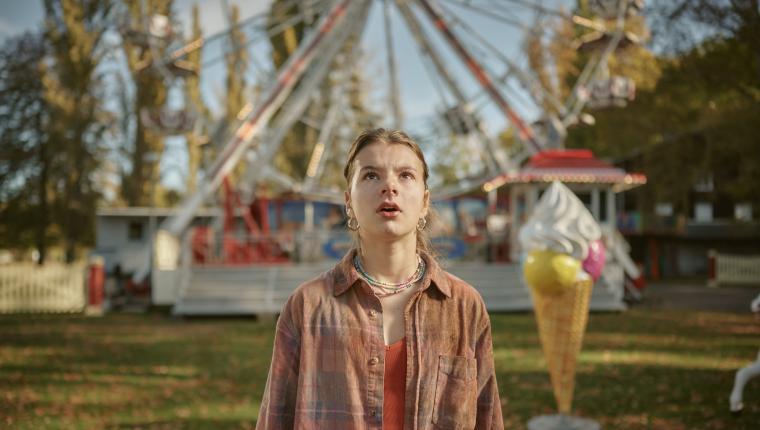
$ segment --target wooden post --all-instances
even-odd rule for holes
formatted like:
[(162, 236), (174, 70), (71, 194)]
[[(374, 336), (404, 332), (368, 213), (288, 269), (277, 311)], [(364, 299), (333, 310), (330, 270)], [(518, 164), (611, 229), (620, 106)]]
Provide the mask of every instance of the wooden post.
[(100, 256), (93, 256), (90, 260), (88, 268), (87, 284), (88, 298), (85, 314), (89, 316), (103, 316), (104, 289), (104, 282), (105, 278), (104, 273), (104, 259)]
[(718, 255), (717, 251), (711, 248), (708, 252), (708, 278), (707, 285), (708, 287), (717, 288), (718, 286), (717, 271), (717, 267), (716, 267)]

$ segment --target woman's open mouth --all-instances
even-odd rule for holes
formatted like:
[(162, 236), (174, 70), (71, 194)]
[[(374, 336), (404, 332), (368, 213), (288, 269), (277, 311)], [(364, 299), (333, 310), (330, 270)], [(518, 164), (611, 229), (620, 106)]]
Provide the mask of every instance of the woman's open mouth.
[(393, 218), (399, 215), (401, 212), (400, 208), (394, 203), (389, 202), (385, 202), (378, 207), (377, 211), (382, 217), (389, 218)]

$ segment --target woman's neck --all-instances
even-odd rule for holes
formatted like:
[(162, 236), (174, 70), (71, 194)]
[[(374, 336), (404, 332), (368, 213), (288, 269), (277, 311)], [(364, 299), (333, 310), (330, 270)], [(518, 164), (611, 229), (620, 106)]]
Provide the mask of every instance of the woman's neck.
[(416, 239), (412, 235), (413, 241), (397, 241), (385, 243), (383, 242), (377, 242), (370, 245), (362, 244), (360, 254), (363, 267), (372, 278), (384, 282), (395, 283), (402, 282), (407, 279), (415, 272), (418, 264), (416, 246)]

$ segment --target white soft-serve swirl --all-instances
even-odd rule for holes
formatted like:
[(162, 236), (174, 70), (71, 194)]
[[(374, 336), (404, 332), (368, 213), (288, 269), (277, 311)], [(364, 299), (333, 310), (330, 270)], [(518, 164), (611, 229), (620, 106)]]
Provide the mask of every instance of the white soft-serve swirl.
[(582, 261), (588, 256), (589, 243), (601, 238), (601, 229), (592, 215), (574, 193), (559, 181), (555, 181), (543, 194), (527, 223), (520, 230), (519, 239), (524, 251), (529, 252), (535, 250), (550, 250), (571, 255), (575, 258)]

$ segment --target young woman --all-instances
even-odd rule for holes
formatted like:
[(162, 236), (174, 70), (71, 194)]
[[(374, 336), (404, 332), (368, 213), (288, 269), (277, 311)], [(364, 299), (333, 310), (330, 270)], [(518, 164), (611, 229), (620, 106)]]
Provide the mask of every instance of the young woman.
[(357, 236), (357, 245), (334, 268), (317, 278), (302, 285), (289, 298), (277, 322), (273, 356), (256, 429), (503, 429), (503, 421), (494, 367), (490, 323), (482, 298), (471, 286), (441, 269), (428, 248), (425, 233), (430, 213), (430, 194), (427, 186), (428, 168), (419, 146), (403, 132), (377, 129), (364, 132), (353, 142), (344, 171), (348, 186), (345, 197), (348, 226)]

